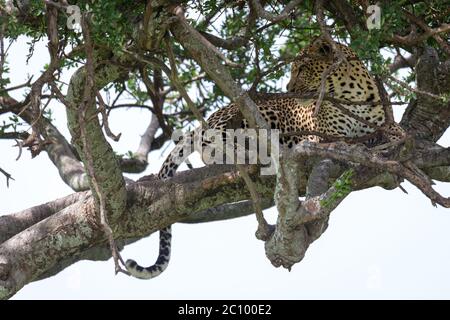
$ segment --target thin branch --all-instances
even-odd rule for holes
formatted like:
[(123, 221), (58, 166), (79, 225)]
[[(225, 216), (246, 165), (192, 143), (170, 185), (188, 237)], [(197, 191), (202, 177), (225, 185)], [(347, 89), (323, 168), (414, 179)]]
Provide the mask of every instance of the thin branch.
[[(257, 100), (272, 100), (294, 98), (303, 99), (307, 100), (312, 99), (317, 99), (318, 95), (315, 93), (308, 93), (306, 94), (299, 92), (271, 93), (256, 92), (255, 96)], [(363, 101), (365, 100), (358, 101), (354, 101), (339, 99), (335, 98), (331, 96), (325, 95), (323, 99), (330, 102), (338, 104), (353, 105), (358, 105), (375, 106), (380, 105), (380, 101)], [(392, 105), (404, 105), (404, 102), (391, 102)]]
[(152, 150), (152, 145), (155, 140), (155, 136), (157, 131), (160, 127), (158, 118), (152, 113), (150, 122), (145, 132), (141, 137), (139, 145), (136, 152), (133, 153), (131, 158), (120, 158), (120, 166), (122, 171), (130, 173), (141, 173), (147, 168), (148, 164), (147, 159), (148, 155)]
[(28, 138), (29, 136), (30, 135), (26, 132), (0, 132), (0, 139), (19, 139), (24, 140)]
[(238, 35), (233, 37), (229, 39), (223, 39), (212, 34), (205, 32), (200, 32), (209, 42), (215, 46), (229, 50), (235, 50), (241, 47), (245, 46), (249, 43), (250, 39), (249, 37), (240, 36)]
[(257, 15), (262, 18), (268, 20), (272, 22), (278, 22), (280, 21), (291, 17), (291, 13), (295, 8), (297, 6), (303, 1), (299, 0), (293, 0), (288, 3), (284, 8), (280, 14), (276, 15), (275, 15), (264, 10), (264, 9), (259, 0), (251, 0), (251, 4), (253, 8), (254, 8)]
[[(250, 192), (252, 199), (258, 223), (258, 229), (256, 235), (258, 239), (267, 239), (271, 233), (271, 229), (264, 217), (261, 205), (261, 201), (255, 187), (253, 182), (249, 176), (246, 170), (243, 166), (238, 164), (237, 167), (243, 177)], [(190, 109), (197, 119), (202, 125), (205, 130), (208, 128), (208, 124), (198, 110), (183, 87), (180, 83), (177, 76), (176, 69), (176, 64), (173, 52), (170, 43), (166, 37), (165, 40), (167, 49), (172, 72), (171, 73), (171, 79), (176, 87), (180, 92), (186, 101)]]
[(253, 207), (257, 220), (258, 224), (258, 228), (256, 232), (256, 238), (260, 240), (267, 241), (273, 232), (273, 227), (270, 225), (268, 223), (264, 217), (262, 206), (261, 198), (256, 188), (255, 184), (249, 175), (246, 168), (242, 165), (237, 164), (237, 167), (243, 178), (250, 193), (251, 199), (252, 199)]
[[(193, 77), (183, 82), (182, 83), (183, 86), (186, 87), (191, 84), (198, 81), (202, 80), (206, 78), (206, 75), (203, 73)], [(173, 86), (171, 86), (162, 91), (161, 95), (164, 96), (166, 96), (176, 88)]]
[(165, 41), (166, 48), (168, 55), (171, 68), (170, 78), (172, 82), (175, 87), (180, 93), (186, 102), (190, 110), (205, 128), (208, 126), (206, 122), (194, 103), (191, 99), (187, 92), (185, 88), (181, 83), (178, 78), (177, 72), (177, 68), (174, 54), (172, 48), (172, 46), (168, 38), (166, 36)]
[(323, 0), (319, 0), (315, 2), (316, 8), (316, 14), (317, 20), (321, 28), (322, 36), (332, 49), (333, 58), (334, 62), (326, 69), (322, 72), (320, 85), (319, 88), (319, 95), (316, 101), (314, 113), (314, 117), (319, 114), (320, 108), (326, 92), (326, 83), (328, 76), (338, 69), (343, 62), (348, 63), (342, 51), (337, 47), (335, 43), (332, 39), (330, 33), (329, 28), (326, 24), (324, 15)]
[(392, 107), (391, 103), (390, 102), (389, 97), (383, 85), (381, 78), (377, 75), (375, 78), (375, 82), (377, 87), (380, 98), (382, 104), (385, 117), (385, 126), (389, 126), (391, 124), (395, 123)]
[(39, 128), (39, 121), (42, 115), (42, 109), (40, 108), (42, 91), (44, 85), (54, 80), (54, 73), (60, 65), (60, 59), (59, 54), (61, 50), (59, 41), (57, 21), (58, 19), (58, 9), (49, 3), (46, 3), (47, 31), (48, 45), (47, 45), (50, 57), (50, 62), (47, 68), (37, 80), (31, 85), (30, 100), (30, 104), (33, 120), (30, 125), (35, 133), (35, 136), (39, 144), (39, 152), (41, 148), (41, 142), (40, 135), (43, 128)]
[[(186, 21), (183, 8), (178, 6), (171, 10), (178, 18), (176, 22), (171, 25), (171, 30), (175, 37), (192, 56), (195, 60), (208, 75), (222, 90), (230, 99), (236, 103), (242, 114), (248, 122), (250, 127), (254, 128), (258, 127), (261, 128), (270, 129), (270, 127), (260, 113), (257, 106), (249, 96), (240, 86), (236, 84), (229, 71), (220, 61), (216, 55), (209, 48), (210, 44), (205, 38)], [(205, 44), (206, 41), (209, 45)]]
[(9, 186), (9, 181), (12, 180), (16, 180), (10, 175), (12, 174), (10, 174), (0, 167), (0, 171), (6, 178), (6, 184), (8, 188)]
[(421, 36), (432, 36), (444, 51), (450, 56), (450, 45), (444, 40), (440, 37), (439, 33), (445, 33), (450, 32), (450, 24), (443, 24), (438, 27), (433, 29), (428, 26), (426, 22), (406, 10), (402, 10), (402, 11), (410, 21), (414, 23), (422, 29), (426, 33)]
[(414, 28), (407, 36), (403, 36), (396, 34), (386, 40), (389, 42), (403, 46), (412, 47), (416, 46), (427, 40), (429, 37), (433, 37), (447, 54), (450, 54), (449, 46), (438, 34), (450, 32), (450, 24), (443, 24), (438, 27), (434, 28), (430, 28), (424, 21), (405, 10), (403, 12), (408, 19), (412, 22), (417, 25), (425, 31), (424, 33), (418, 35)]
[(444, 207), (450, 208), (450, 199), (442, 196), (432, 188), (428, 181), (398, 161), (382, 158), (378, 155), (367, 150), (363, 146), (357, 145), (349, 145), (339, 142), (327, 144), (319, 144), (306, 141), (293, 147), (293, 155), (298, 157), (313, 156), (313, 155), (343, 161), (349, 161), (361, 164), (368, 167), (386, 170), (391, 173), (401, 176), (408, 180), (433, 202), (439, 204)]
[(258, 66), (257, 73), (250, 89), (249, 88), (249, 93), (252, 97), (252, 95), (257, 95), (257, 92), (256, 92), (258, 84), (268, 75), (278, 70), (286, 65), (291, 63), (292, 62), (296, 59), (295, 57), (289, 58), (281, 58), (274, 62), (275, 64), (262, 72), (261, 71), (258, 64), (256, 60), (257, 54), (256, 47), (255, 49), (255, 65)]
[(155, 112), (154, 108), (148, 105), (136, 103), (124, 103), (122, 104), (113, 104), (109, 106), (106, 106), (109, 114), (113, 109), (128, 108), (137, 108), (149, 110), (150, 112), (155, 113)]
[(96, 95), (99, 105), (99, 111), (102, 116), (103, 124), (103, 126), (108, 137), (117, 142), (120, 138), (121, 136), (121, 132), (117, 135), (113, 134), (109, 126), (108, 116), (106, 112), (107, 109), (104, 101), (99, 91), (97, 91)]
[(4, 89), (0, 89), (0, 94), (5, 94), (3, 93), (8, 92), (20, 89), (27, 87), (30, 87), (33, 76), (31, 76), (25, 83), (10, 87)]
[(394, 77), (395, 76), (388, 75), (387, 78), (388, 79), (394, 82), (403, 88), (409, 91), (420, 95), (424, 95), (437, 100), (443, 101), (444, 97), (428, 92), (418, 89), (412, 87), (408, 84), (405, 82)]

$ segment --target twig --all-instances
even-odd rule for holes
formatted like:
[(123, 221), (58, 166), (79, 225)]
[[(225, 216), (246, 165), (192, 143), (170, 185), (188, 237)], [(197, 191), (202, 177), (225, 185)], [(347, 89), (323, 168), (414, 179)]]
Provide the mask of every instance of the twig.
[(18, 140), (14, 140), (16, 141), (16, 145), (14, 146), (17, 146), (19, 149), (18, 155), (16, 159), (17, 162), (20, 158), (22, 154), (23, 142), (22, 142)]
[(450, 32), (450, 24), (442, 24), (438, 27), (432, 29), (428, 27), (426, 23), (421, 20), (404, 9), (403, 12), (407, 17), (411, 21), (415, 24), (422, 28), (425, 32), (419, 35), (417, 33), (414, 28), (407, 36), (403, 36), (396, 34), (387, 40), (392, 43), (401, 45), (406, 46), (411, 46), (413, 47), (425, 41), (430, 37), (434, 37), (435, 39), (448, 54), (450, 54), (448, 44), (438, 36), (441, 33), (445, 33)]
[(388, 95), (383, 85), (381, 78), (377, 75), (376, 77), (375, 75), (375, 81), (380, 97), (384, 112), (385, 116), (385, 125), (389, 125), (395, 122), (392, 108)]
[(175, 59), (171, 44), (168, 38), (165, 36), (165, 41), (166, 49), (168, 54), (171, 70), (170, 75), (168, 75), (175, 87), (180, 93), (186, 102), (189, 108), (194, 115), (206, 129), (207, 125), (205, 120), (198, 110), (194, 103), (191, 99), (186, 90), (179, 80), (177, 73), (177, 68)]
[(396, 83), (402, 87), (403, 88), (411, 92), (413, 92), (420, 95), (424, 95), (432, 98), (437, 100), (441, 100), (442, 102), (443, 97), (429, 92), (423, 91), (419, 89), (414, 88), (410, 86), (405, 82), (398, 79), (390, 75), (388, 75), (387, 78), (388, 79)]
[[(255, 95), (257, 100), (272, 100), (293, 98), (304, 99), (317, 99), (318, 96), (317, 93), (309, 93), (305, 94), (300, 92), (273, 93), (265, 93), (257, 92)], [(336, 103), (348, 105), (356, 105), (375, 106), (380, 104), (380, 101), (363, 101), (365, 100), (357, 101), (352, 101), (334, 98), (325, 94), (324, 100), (332, 102), (332, 103)], [(404, 102), (389, 102), (393, 105), (404, 105)]]
[(9, 186), (9, 180), (15, 180), (11, 175), (0, 167), (0, 171), (6, 178), (6, 182), (8, 188)]
[(248, 90), (250, 95), (257, 95), (257, 86), (261, 81), (262, 79), (271, 73), (276, 71), (286, 65), (292, 62), (296, 59), (295, 57), (286, 59), (282, 58), (278, 60), (279, 62), (262, 72), (261, 71), (257, 62), (256, 59), (258, 56), (256, 49), (255, 50), (256, 54), (255, 59), (255, 65), (258, 66), (257, 73), (250, 89)]
[(154, 108), (148, 105), (135, 103), (123, 103), (125, 104), (121, 104), (107, 105), (106, 107), (108, 111), (109, 114), (112, 110), (122, 108), (137, 108), (149, 110), (151, 113), (155, 113), (155, 112)]
[(333, 58), (334, 62), (325, 70), (323, 72), (321, 76), (321, 80), (319, 88), (319, 95), (316, 104), (314, 112), (314, 116), (318, 115), (326, 90), (326, 83), (328, 76), (334, 72), (343, 62), (347, 62), (345, 56), (332, 39), (330, 35), (328, 26), (326, 24), (323, 11), (323, 0), (318, 0), (316, 3), (316, 15), (322, 34), (322, 36), (326, 42), (328, 42), (332, 49)]
[(31, 83), (33, 76), (32, 76), (24, 83), (19, 85), (13, 86), (8, 88), (0, 89), (0, 93), (4, 94), (3, 93), (12, 91), (20, 89), (25, 87), (29, 87)]
[[(262, 210), (261, 201), (257, 192), (254, 184), (247, 172), (244, 166), (238, 164), (236, 165), (244, 180), (250, 192), (254, 207), (258, 223), (258, 229), (256, 233), (256, 237), (261, 240), (267, 240), (273, 231), (265, 219)], [(169, 76), (174, 85), (180, 92), (180, 93), (186, 101), (190, 109), (199, 122), (200, 122), (205, 130), (208, 128), (208, 124), (200, 113), (195, 105), (192, 101), (184, 88), (179, 81), (176, 71), (177, 70), (174, 55), (168, 38), (166, 36), (165, 43), (167, 48), (171, 68), (171, 72)]]
[(273, 226), (269, 225), (264, 216), (262, 209), (261, 199), (256, 189), (255, 183), (253, 181), (250, 177), (246, 169), (243, 165), (237, 164), (236, 166), (243, 178), (248, 188), (250, 193), (258, 224), (258, 228), (255, 234), (257, 239), (264, 241), (268, 240), (273, 232), (274, 228)]
[(150, 122), (145, 132), (142, 136), (137, 151), (133, 154), (133, 158), (135, 158), (138, 160), (145, 161), (145, 164), (147, 164), (147, 157), (151, 150), (152, 150), (151, 146), (154, 139), (157, 131), (160, 127), (160, 125), (156, 115), (152, 114)]
[(55, 95), (60, 102), (64, 104), (64, 106), (68, 107), (68, 108), (72, 107), (60, 90), (54, 81), (50, 81), (49, 84), (53, 94)]
[(81, 24), (83, 35), (85, 41), (86, 61), (86, 80), (83, 97), (83, 101), (79, 107), (79, 120), (80, 136), (83, 146), (84, 152), (86, 159), (86, 168), (90, 176), (92, 184), (98, 197), (100, 209), (100, 216), (101, 224), (107, 236), (111, 250), (115, 266), (115, 273), (121, 272), (128, 275), (129, 273), (120, 266), (119, 262), (125, 265), (116, 245), (111, 227), (109, 226), (106, 209), (106, 200), (97, 180), (96, 173), (94, 167), (94, 162), (92, 158), (92, 153), (90, 144), (87, 140), (87, 133), (85, 125), (87, 118), (86, 113), (89, 105), (95, 105), (95, 96), (94, 59), (93, 48), (86, 15), (82, 15)]
[(26, 139), (29, 135), (27, 132), (0, 132), (0, 139)]
[(251, 0), (251, 3), (256, 12), (257, 15), (262, 18), (268, 20), (272, 22), (278, 22), (285, 19), (290, 17), (291, 15), (291, 11), (295, 9), (296, 6), (302, 2), (301, 0), (293, 0), (288, 3), (284, 8), (280, 14), (276, 15), (275, 15), (264, 10), (264, 9), (259, 0)]
[(450, 56), (450, 45), (440, 37), (439, 33), (443, 33), (450, 32), (450, 24), (443, 24), (439, 27), (434, 29), (430, 28), (425, 21), (422, 20), (418, 17), (414, 15), (406, 10), (402, 9), (403, 12), (409, 20), (421, 28), (425, 33), (425, 35), (431, 35), (446, 53)]
[(349, 161), (361, 164), (368, 167), (384, 170), (402, 177), (408, 180), (426, 195), (433, 203), (437, 203), (446, 208), (450, 208), (450, 199), (442, 196), (432, 188), (428, 177), (425, 178), (423, 174), (419, 174), (416, 170), (412, 169), (398, 161), (382, 158), (378, 155), (371, 152), (361, 145), (348, 145), (342, 142), (317, 144), (319, 143), (304, 142), (295, 146), (292, 152), (296, 157), (313, 156), (318, 156), (343, 161)]
[(332, 142), (343, 141), (347, 143), (361, 143), (365, 142), (370, 139), (377, 137), (382, 129), (380, 126), (376, 131), (373, 132), (360, 137), (335, 136), (326, 134), (322, 132), (312, 130), (308, 130), (296, 131), (284, 133), (280, 133), (280, 137), (301, 136), (316, 136), (322, 138), (324, 141), (321, 142)]
[(97, 91), (96, 95), (99, 103), (99, 112), (100, 112), (102, 116), (103, 124), (105, 131), (108, 137), (117, 142), (120, 138), (121, 136), (121, 132), (117, 135), (113, 134), (109, 126), (108, 116), (106, 113), (106, 106), (100, 92)]

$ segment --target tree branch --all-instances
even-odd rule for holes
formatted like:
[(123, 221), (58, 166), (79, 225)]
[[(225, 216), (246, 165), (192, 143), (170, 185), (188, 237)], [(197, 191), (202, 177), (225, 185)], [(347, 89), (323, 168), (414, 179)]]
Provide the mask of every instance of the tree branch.
[(4, 242), (8, 239), (43, 220), (74, 203), (86, 198), (89, 192), (79, 192), (41, 205), (35, 206), (19, 212), (0, 216), (0, 244)]
[[(114, 202), (110, 204), (111, 208), (108, 208), (108, 212), (118, 214), (122, 209), (126, 196), (123, 177), (118, 161), (111, 147), (104, 136), (97, 115), (97, 111), (95, 107), (95, 103), (91, 102), (84, 113), (84, 118), (86, 122), (85, 126), (86, 140), (90, 145), (93, 168), (97, 176), (97, 181), (102, 181), (102, 188), (106, 197)], [(84, 163), (87, 162), (84, 145), (81, 140), (81, 135), (79, 117), (80, 114), (78, 108), (83, 102), (84, 91), (87, 77), (85, 68), (83, 67), (76, 71), (71, 79), (66, 98), (69, 105), (66, 108), (69, 129), (71, 133), (73, 142)], [(117, 65), (108, 64), (98, 68), (95, 73), (95, 84), (98, 89), (117, 78), (121, 73), (122, 69)]]
[(8, 188), (9, 186), (9, 182), (10, 180), (14, 180), (11, 175), (12, 174), (10, 174), (6, 171), (4, 169), (0, 168), (0, 173), (2, 173), (6, 178), (6, 183)]
[[(44, 150), (46, 151), (49, 158), (58, 170), (61, 177), (64, 182), (75, 191), (80, 191), (87, 190), (89, 187), (86, 173), (85, 175), (84, 169), (74, 152), (73, 148), (65, 138), (53, 124), (49, 120), (42, 116), (37, 120), (42, 131), (40, 132), (47, 143), (43, 145)], [(27, 104), (27, 98), (22, 103), (9, 96), (5, 96), (0, 98), (0, 106), (5, 109), (19, 116), (27, 123), (31, 125), (34, 120), (33, 116), (29, 111), (24, 109), (23, 106)]]
[[(412, 100), (409, 104), (400, 123), (406, 129), (414, 132), (420, 137), (435, 142), (442, 136), (450, 124), (450, 103), (423, 94), (417, 93), (417, 100)], [(424, 92), (428, 92), (435, 95), (441, 95), (450, 94), (450, 68), (447, 67), (450, 63), (445, 63), (439, 62), (437, 51), (430, 47), (426, 47), (423, 53), (420, 57), (416, 66), (417, 89)]]
[(268, 20), (272, 22), (278, 22), (285, 19), (290, 17), (290, 14), (292, 10), (302, 2), (301, 0), (293, 0), (291, 1), (285, 6), (280, 14), (273, 14), (266, 11), (264, 9), (259, 0), (251, 0), (251, 4), (255, 11), (258, 16), (264, 19)]
[[(104, 250), (92, 251), (92, 255), (82, 254), (89, 248), (104, 247), (106, 240), (103, 230), (100, 226), (93, 199), (88, 192), (67, 197), (34, 209), (16, 214), (21, 220), (2, 218), (1, 222), (8, 223), (17, 234), (8, 233), (8, 239), (0, 245), (0, 292), (3, 297), (9, 297), (27, 283), (62, 269), (73, 262), (83, 259), (97, 259), (96, 251), (101, 256), (106, 254)], [(178, 173), (172, 180), (160, 181), (153, 175), (127, 186), (127, 206), (118, 218), (115, 233), (117, 240), (136, 239), (150, 234), (170, 224), (177, 222), (205, 222), (238, 217), (252, 212), (251, 196), (241, 175), (230, 166), (224, 165), (215, 165)], [(323, 201), (332, 197), (336, 190), (336, 186), (320, 195), (316, 195), (340, 174), (345, 167), (335, 163), (324, 167), (319, 164), (307, 183), (304, 176), (316, 163), (316, 156), (333, 158), (346, 162), (361, 162), (374, 167), (357, 169), (352, 177), (351, 191), (378, 185), (391, 189), (397, 185), (395, 177), (384, 170), (400, 174), (398, 170), (392, 170), (392, 165), (379, 166), (378, 161), (372, 162), (360, 155), (359, 146), (350, 146), (343, 144), (334, 144), (334, 148), (307, 143), (292, 151), (291, 157), (299, 157), (308, 161), (301, 160), (296, 183), (298, 196), (304, 194), (308, 182), (307, 197), (303, 205), (308, 210), (300, 222), (306, 226), (308, 240), (306, 244), (314, 240), (326, 227), (327, 216), (333, 207), (324, 206)], [(273, 202), (273, 194), (276, 183), (274, 176), (258, 176), (258, 171), (252, 168), (249, 173), (261, 198), (263, 208), (269, 207)], [(418, 164), (430, 148), (438, 149), (437, 145), (417, 150)], [(443, 168), (444, 157), (432, 157), (440, 167), (428, 167), (432, 169)], [(320, 173), (324, 179), (321, 187), (312, 185), (312, 181), (319, 182), (316, 176)], [(323, 223), (315, 226), (312, 217), (322, 219)], [(445, 179), (449, 177), (450, 163), (447, 163)], [(284, 175), (293, 179), (295, 173), (289, 171)], [(327, 172), (319, 172), (325, 168)], [(289, 194), (296, 191), (292, 189)]]
[(176, 7), (172, 12), (179, 18), (171, 26), (171, 30), (178, 42), (182, 44), (185, 49), (190, 53), (195, 60), (231, 100), (237, 104), (243, 116), (248, 120), (250, 127), (257, 128), (255, 127), (270, 129), (270, 128), (260, 113), (256, 105), (247, 94), (236, 84), (227, 68), (221, 64), (220, 59), (217, 55), (214, 50), (211, 50), (212, 45), (187, 22), (184, 16), (184, 13), (181, 7)]

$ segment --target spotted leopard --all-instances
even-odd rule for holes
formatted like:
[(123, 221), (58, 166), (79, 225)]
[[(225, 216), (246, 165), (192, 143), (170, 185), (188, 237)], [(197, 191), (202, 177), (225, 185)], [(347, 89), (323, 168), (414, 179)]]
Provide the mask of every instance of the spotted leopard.
[[(317, 115), (314, 114), (317, 99), (282, 98), (257, 102), (258, 109), (272, 129), (277, 129), (282, 133), (305, 131), (314, 131), (337, 137), (359, 137), (373, 132), (374, 128), (348, 115), (329, 101), (323, 101)], [(383, 107), (380, 102), (380, 96), (375, 82), (364, 65), (358, 58), (353, 50), (339, 43), (334, 43), (344, 55), (346, 59), (326, 80), (325, 92), (336, 99), (352, 102), (361, 101), (361, 104), (341, 104), (350, 112), (377, 126), (383, 125), (386, 119)], [(291, 78), (287, 86), (288, 92), (305, 93), (318, 93), (323, 72), (334, 62), (333, 49), (327, 41), (318, 38), (300, 52), (291, 67)], [(188, 133), (175, 147), (165, 161), (158, 175), (159, 179), (167, 179), (173, 176), (181, 162), (193, 151), (201, 151), (208, 143), (207, 139), (202, 138), (200, 143), (196, 143), (193, 138), (197, 132), (203, 138), (203, 130), (199, 128), (192, 132)], [(149, 279), (155, 277), (164, 271), (169, 263), (171, 244), (171, 226), (160, 230), (160, 246), (159, 257), (154, 265), (146, 268), (140, 266), (133, 260), (127, 260), (126, 267), (132, 276), (143, 279)], [(224, 131), (229, 128), (246, 128), (247, 125), (241, 114), (237, 105), (233, 103), (211, 114), (207, 122), (209, 128)], [(293, 135), (280, 138), (281, 143), (290, 147), (305, 139), (320, 141), (320, 136), (297, 136)]]

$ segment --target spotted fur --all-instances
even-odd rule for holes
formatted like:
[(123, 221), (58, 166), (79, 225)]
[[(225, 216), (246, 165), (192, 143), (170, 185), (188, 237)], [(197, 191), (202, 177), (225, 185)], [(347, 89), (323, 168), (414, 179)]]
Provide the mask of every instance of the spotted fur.
[[(373, 132), (374, 129), (344, 113), (332, 103), (326, 100), (322, 102), (318, 115), (314, 116), (316, 99), (283, 98), (263, 101), (257, 103), (260, 112), (272, 129), (277, 129), (282, 133), (287, 133), (301, 131), (317, 131), (324, 134), (337, 137), (359, 137)], [(341, 64), (327, 79), (325, 88), (328, 95), (340, 100), (362, 103), (357, 105), (341, 103), (347, 110), (373, 124), (380, 126), (385, 122), (385, 112), (380, 102), (380, 98), (376, 84), (366, 68), (351, 49), (343, 45), (335, 43), (345, 55), (347, 62)], [(293, 63), (291, 69), (291, 78), (287, 86), (288, 91), (302, 93), (317, 93), (320, 85), (322, 74), (333, 62), (333, 52), (331, 46), (326, 42), (319, 38), (301, 52)], [(170, 226), (160, 231), (160, 254), (155, 265), (147, 268), (140, 267), (134, 260), (127, 260), (127, 269), (135, 277), (147, 279), (157, 276), (167, 267), (170, 255)], [(159, 173), (159, 179), (167, 179), (173, 176), (180, 162), (190, 154), (183, 154), (183, 150), (199, 151), (209, 143), (200, 133), (202, 138), (200, 142), (194, 142), (192, 131), (178, 144), (165, 161)], [(229, 128), (246, 128), (247, 124), (236, 105), (232, 103), (212, 114), (207, 121), (209, 128), (224, 131)], [(291, 147), (305, 139), (320, 141), (318, 136), (297, 136), (293, 135), (280, 138), (281, 144)], [(392, 130), (399, 133), (393, 135), (392, 140), (397, 139), (403, 133), (395, 124)], [(195, 129), (197, 134), (202, 129)]]

